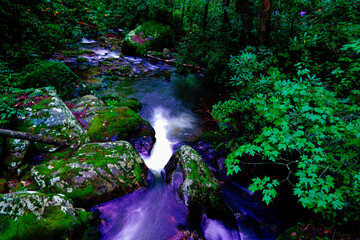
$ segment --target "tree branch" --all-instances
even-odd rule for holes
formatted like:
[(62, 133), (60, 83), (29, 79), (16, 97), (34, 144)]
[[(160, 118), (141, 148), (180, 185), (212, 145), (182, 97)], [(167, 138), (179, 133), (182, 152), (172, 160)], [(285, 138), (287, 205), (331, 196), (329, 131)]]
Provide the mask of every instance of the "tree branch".
[(23, 132), (6, 129), (0, 129), (0, 136), (4, 137), (20, 139), (25, 140), (42, 143), (60, 146), (61, 147), (69, 147), (71, 144), (69, 140), (58, 139), (48, 136), (44, 136), (40, 134), (32, 134), (27, 132)]

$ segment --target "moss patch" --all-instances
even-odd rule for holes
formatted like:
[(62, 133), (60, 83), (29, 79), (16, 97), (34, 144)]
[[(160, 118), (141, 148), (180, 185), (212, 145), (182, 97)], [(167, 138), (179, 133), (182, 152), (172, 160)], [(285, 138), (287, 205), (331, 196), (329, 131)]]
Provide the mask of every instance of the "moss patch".
[(141, 111), (142, 105), (137, 99), (132, 98), (128, 98), (117, 96), (107, 95), (109, 96), (106, 96), (102, 97), (102, 101), (103, 99), (107, 105), (111, 107), (120, 107), (124, 106), (128, 107), (134, 111), (137, 112)]
[(74, 97), (78, 97), (80, 95), (85, 95), (86, 90), (81, 81), (79, 77), (72, 72), (70, 68), (65, 65), (64, 63), (55, 61), (37, 61), (26, 66), (23, 70), (20, 76), (21, 81), (24, 82), (24, 87), (28, 88), (32, 87), (33, 88), (46, 87), (51, 86), (55, 87), (58, 92), (59, 96), (64, 99), (70, 99)]
[(87, 127), (87, 132), (91, 142), (100, 142), (112, 140), (124, 140), (129, 139), (133, 135), (133, 131), (141, 124), (141, 120), (140, 115), (127, 107), (117, 107), (103, 110), (99, 112), (99, 115), (93, 118), (90, 123)]

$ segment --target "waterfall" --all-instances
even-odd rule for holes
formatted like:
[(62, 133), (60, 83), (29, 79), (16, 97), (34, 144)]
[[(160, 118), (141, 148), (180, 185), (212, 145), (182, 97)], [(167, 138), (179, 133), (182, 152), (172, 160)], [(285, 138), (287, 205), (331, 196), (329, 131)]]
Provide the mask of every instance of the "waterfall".
[[(148, 187), (111, 201), (104, 204), (97, 209), (101, 212), (101, 218), (106, 219), (106, 224), (101, 227), (102, 239), (107, 240), (136, 240), (171, 239), (178, 231), (179, 226), (187, 226), (188, 209), (177, 197), (177, 189), (171, 185), (167, 185), (164, 179), (163, 169), (171, 157), (173, 152), (171, 147), (178, 142), (178, 135), (184, 135), (194, 127), (194, 119), (192, 115), (184, 113), (179, 114), (175, 116), (163, 108), (158, 107), (153, 110), (153, 116), (151, 121), (156, 133), (156, 142), (149, 158), (145, 158), (145, 163), (151, 171)], [(239, 233), (228, 229), (219, 221), (210, 219), (206, 219), (203, 223), (203, 232), (205, 237), (210, 240), (240, 240)]]

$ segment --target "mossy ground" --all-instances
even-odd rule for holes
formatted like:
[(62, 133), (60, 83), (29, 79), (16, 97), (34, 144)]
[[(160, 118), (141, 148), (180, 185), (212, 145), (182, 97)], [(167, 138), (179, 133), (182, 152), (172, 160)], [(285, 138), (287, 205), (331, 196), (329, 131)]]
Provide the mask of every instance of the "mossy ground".
[(87, 227), (89, 227), (89, 218), (93, 213), (83, 211), (78, 213), (78, 217), (74, 217), (69, 214), (66, 214), (57, 208), (49, 208), (45, 214), (43, 219), (37, 219), (37, 216), (33, 213), (28, 213), (20, 218), (16, 221), (7, 216), (0, 215), (0, 240), (52, 240), (79, 239), (82, 235)]

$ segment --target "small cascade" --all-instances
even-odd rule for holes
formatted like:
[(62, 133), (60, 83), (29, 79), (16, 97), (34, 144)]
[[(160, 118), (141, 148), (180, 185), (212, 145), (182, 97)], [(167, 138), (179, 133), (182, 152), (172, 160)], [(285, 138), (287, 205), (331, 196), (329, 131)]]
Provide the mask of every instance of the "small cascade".
[(145, 163), (152, 171), (161, 172), (169, 160), (172, 154), (172, 143), (168, 140), (167, 135), (167, 128), (169, 125), (168, 121), (164, 117), (164, 109), (156, 109), (154, 113), (153, 122), (154, 122), (153, 126), (155, 130), (156, 136), (155, 134), (156, 142), (152, 151), (151, 156), (147, 159), (145, 159)]
[(91, 44), (97, 42), (94, 40), (90, 39), (82, 38), (80, 43), (85, 44)]

